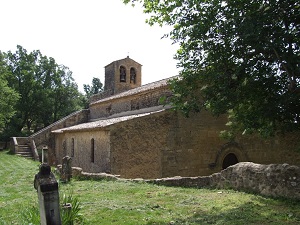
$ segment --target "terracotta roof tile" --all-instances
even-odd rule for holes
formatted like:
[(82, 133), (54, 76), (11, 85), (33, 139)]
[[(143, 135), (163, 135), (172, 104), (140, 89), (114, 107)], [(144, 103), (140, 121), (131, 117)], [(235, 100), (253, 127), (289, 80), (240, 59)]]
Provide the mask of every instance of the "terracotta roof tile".
[(107, 101), (133, 95), (136, 94), (141, 93), (145, 91), (156, 89), (158, 88), (167, 86), (169, 80), (175, 77), (170, 77), (172, 78), (169, 78), (158, 81), (144, 85), (140, 87), (135, 88), (124, 92), (118, 93), (120, 94), (113, 95), (110, 97), (105, 98), (91, 103), (90, 105), (92, 105)]
[(104, 128), (117, 123), (133, 119), (146, 116), (152, 114), (158, 113), (164, 111), (164, 109), (161, 110), (133, 115), (123, 116), (115, 118), (107, 119), (102, 119), (92, 122), (84, 123), (69, 127), (56, 130), (52, 131), (52, 133), (62, 133), (66, 131), (78, 131), (95, 129), (99, 129)]

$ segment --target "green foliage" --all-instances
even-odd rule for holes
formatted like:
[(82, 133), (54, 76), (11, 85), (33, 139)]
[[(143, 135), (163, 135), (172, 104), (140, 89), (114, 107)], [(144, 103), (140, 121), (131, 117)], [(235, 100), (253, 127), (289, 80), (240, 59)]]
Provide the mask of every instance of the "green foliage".
[[(39, 167), (39, 163), (35, 161), (30, 160), (14, 155), (7, 151), (0, 151), (0, 224), (18, 224), (27, 224), (40, 225), (40, 218), (37, 193), (33, 186), (34, 176), (38, 173)], [(62, 221), (65, 221), (64, 225), (71, 225), (70, 221), (77, 222), (74, 224), (79, 224), (84, 221), (82, 216), (79, 212), (81, 209), (81, 204), (76, 196), (62, 185), (59, 190), (60, 192), (60, 204), (61, 206), (67, 203), (71, 203), (73, 209), (69, 212), (66, 212), (61, 209)]]
[(99, 78), (93, 77), (92, 81), (92, 85), (86, 84), (83, 85), (85, 94), (88, 99), (92, 96), (92, 95), (97, 94), (103, 91), (103, 85), (100, 80)]
[[(79, 212), (81, 208), (80, 203), (77, 197), (74, 197), (72, 193), (67, 194), (61, 194), (60, 192), (60, 196), (62, 195), (60, 202), (61, 208), (60, 210), (61, 214), (61, 220), (63, 225), (83, 224), (84, 219), (83, 217)], [(25, 207), (24, 207), (22, 212), (21, 213), (21, 219), (23, 223), (24, 224), (40, 225), (40, 217), (39, 206), (37, 205), (29, 205)], [(67, 208), (68, 204), (72, 208)]]
[(25, 207), (24, 207), (22, 212), (21, 213), (21, 219), (23, 223), (24, 224), (35, 225), (39, 225), (40, 223), (40, 216), (39, 209), (38, 205), (29, 205)]
[(13, 133), (16, 135), (22, 135), (21, 131), (25, 136), (44, 127), (79, 109), (83, 106), (80, 100), (83, 95), (79, 93), (77, 85), (72, 77), (72, 73), (69, 68), (63, 65), (58, 65), (53, 58), (42, 55), (40, 51), (36, 50), (29, 52), (21, 46), (17, 46), (17, 51), (14, 53), (10, 51), (4, 54), (5, 56), (5, 62), (10, 74), (6, 77), (9, 87), (19, 94), (20, 97), (15, 107), (16, 114), (12, 118), (5, 129), (5, 133)]
[(11, 88), (8, 85), (7, 78), (9, 75), (9, 71), (4, 61), (4, 58), (2, 53), (0, 51), (0, 94), (1, 92), (0, 99), (0, 130), (4, 128), (9, 121), (11, 117), (15, 114), (15, 105), (19, 97), (17, 93)]
[[(74, 196), (73, 193), (68, 193), (70, 194), (63, 194), (61, 202), (61, 214), (62, 224), (65, 225), (81, 224), (84, 220), (82, 215), (79, 212), (81, 208), (81, 205), (77, 197)], [(69, 210), (68, 206), (71, 206), (71, 210)]]
[(143, 0), (135, 1), (123, 0), (123, 2), (142, 2), (145, 13), (151, 14), (147, 22), (151, 25), (157, 23), (161, 25), (166, 24), (172, 26), (173, 30), (164, 36), (169, 37), (180, 46), (175, 57), (179, 61), (178, 66), (182, 69), (179, 79), (170, 82), (175, 94), (173, 100), (174, 106), (187, 114), (192, 111), (198, 111), (202, 109), (208, 109), (215, 115), (229, 113), (231, 122), (229, 128), (232, 134), (237, 132), (244, 133), (257, 132), (264, 136), (274, 135), (278, 131), (286, 132), (300, 129), (300, 22), (300, 2), (295, 0), (272, 0), (268, 1), (254, 0), (207, 1), (203, 0), (179, 0), (161, 1)]

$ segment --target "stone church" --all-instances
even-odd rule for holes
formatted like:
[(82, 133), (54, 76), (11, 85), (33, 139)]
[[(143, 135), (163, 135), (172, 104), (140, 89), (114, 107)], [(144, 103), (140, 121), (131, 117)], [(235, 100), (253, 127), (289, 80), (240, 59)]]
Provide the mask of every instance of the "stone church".
[(195, 176), (210, 175), (238, 162), (247, 161), (264, 164), (281, 163), (300, 165), (300, 157), (299, 134), (293, 133), (286, 136), (279, 136), (275, 138), (263, 139), (255, 136), (239, 137), (234, 141), (230, 142), (219, 137), (220, 131), (224, 130), (227, 119), (226, 115), (214, 117), (208, 112), (204, 110), (187, 118), (180, 113), (175, 111), (168, 105), (164, 105), (160, 102), (161, 97), (168, 99), (172, 94), (168, 86), (168, 79), (142, 85), (142, 65), (128, 57), (113, 62), (105, 67), (105, 87), (103, 92), (91, 97), (89, 109), (74, 113), (39, 132), (30, 137), (40, 149), (43, 145), (48, 145), (49, 157), (52, 164), (61, 164), (62, 158), (67, 155), (72, 157), (72, 166), (80, 167), (86, 172), (104, 172), (119, 175), (125, 178), (157, 178), (175, 176)]

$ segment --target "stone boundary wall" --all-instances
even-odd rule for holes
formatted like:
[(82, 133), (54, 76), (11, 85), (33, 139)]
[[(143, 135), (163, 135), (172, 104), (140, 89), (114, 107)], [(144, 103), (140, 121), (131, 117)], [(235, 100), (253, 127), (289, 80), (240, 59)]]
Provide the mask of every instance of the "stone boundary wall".
[(5, 149), (6, 148), (10, 148), (10, 142), (4, 142), (0, 141), (0, 151)]
[(300, 167), (286, 164), (275, 164), (265, 165), (248, 162), (241, 162), (217, 173), (208, 176), (198, 177), (178, 177), (158, 179), (148, 181), (151, 183), (173, 186), (194, 187), (199, 188), (203, 187), (216, 188), (230, 188), (236, 190), (250, 192), (273, 197), (282, 197), (300, 199)]
[[(140, 179), (133, 179), (130, 181), (142, 181), (159, 185), (188, 187), (201, 188), (213, 188), (228, 189), (228, 188), (240, 191), (244, 191), (272, 197), (282, 197), (300, 200), (300, 167), (286, 164), (275, 164), (265, 165), (248, 162), (241, 162), (217, 173), (208, 176), (196, 177), (176, 177), (157, 179), (146, 180)], [(97, 179), (120, 180), (129, 180), (127, 179), (122, 179), (117, 176), (103, 173), (99, 174), (83, 172), (81, 168), (73, 168), (73, 176), (82, 179)]]

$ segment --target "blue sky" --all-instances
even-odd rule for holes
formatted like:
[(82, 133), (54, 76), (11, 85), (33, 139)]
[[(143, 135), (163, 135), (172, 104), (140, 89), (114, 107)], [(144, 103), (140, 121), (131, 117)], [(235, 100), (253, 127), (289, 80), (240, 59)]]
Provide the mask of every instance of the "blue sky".
[(176, 65), (176, 61), (172, 59), (178, 46), (173, 45), (171, 40), (161, 38), (170, 28), (157, 26), (151, 27), (144, 22), (148, 15), (143, 14), (141, 7), (137, 6), (133, 8), (131, 5), (124, 5), (121, 0), (18, 0), (0, 0), (0, 18), (1, 24), (0, 47), (0, 51), (16, 50), (16, 46), (20, 45), (29, 51), (36, 50), (40, 50), (42, 54), (55, 59), (58, 63), (69, 67), (73, 73), (73, 77), (78, 84), (80, 90), (83, 90), (82, 85), (91, 83), (93, 77), (99, 77), (104, 84), (104, 66), (115, 60), (126, 58), (129, 52), (129, 57), (142, 64), (142, 73), (143, 77), (142, 84), (148, 83), (179, 74)]

